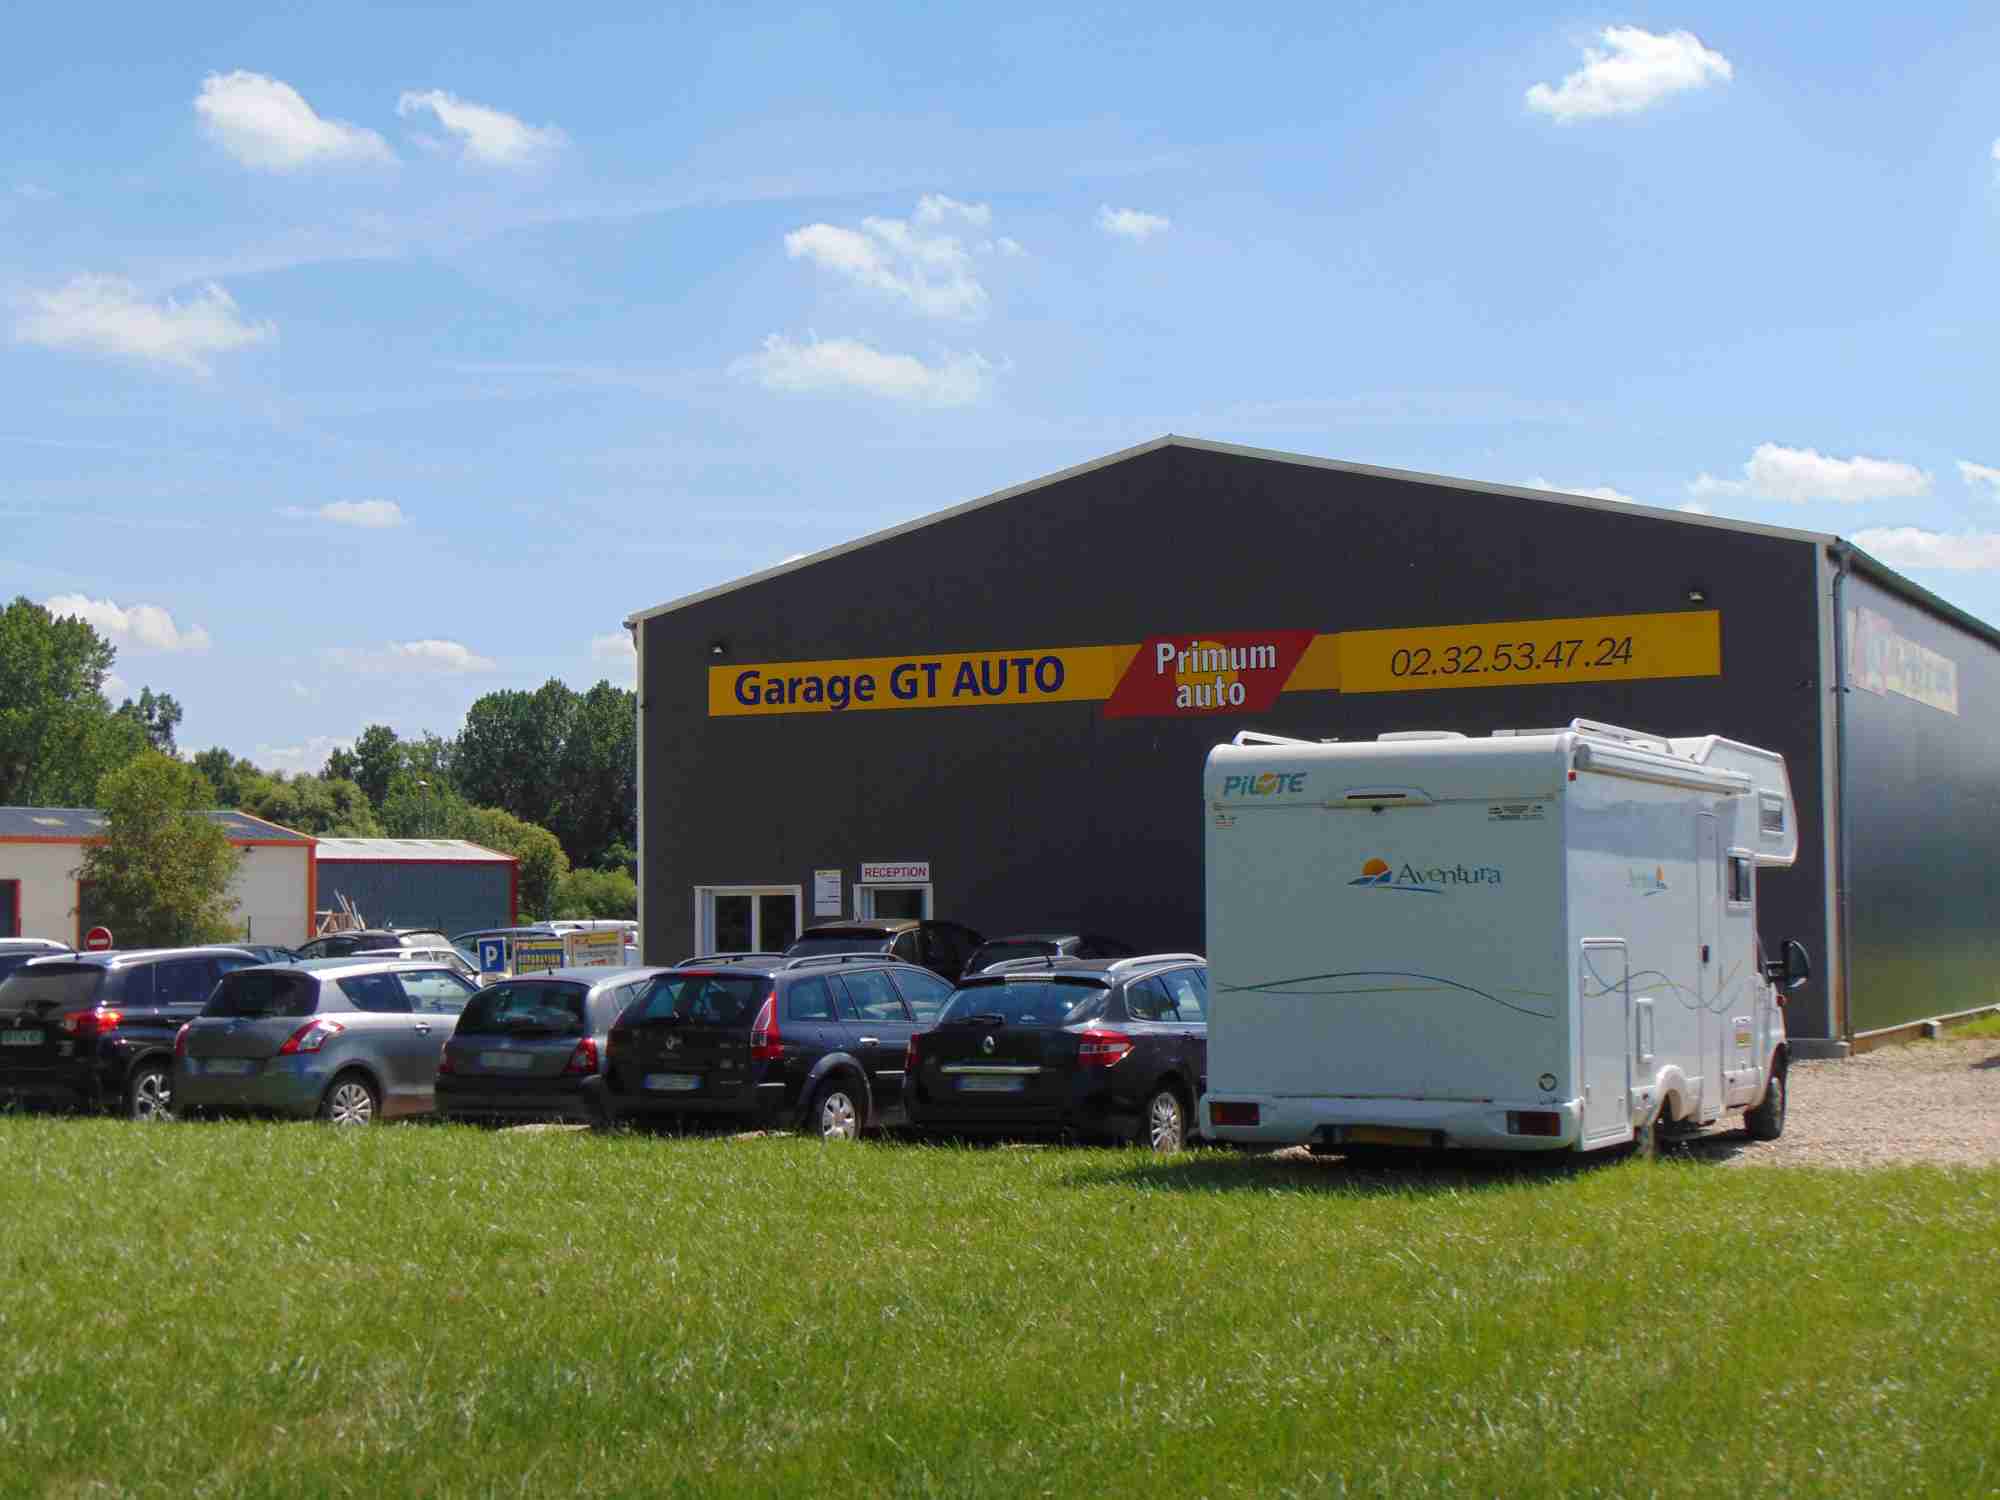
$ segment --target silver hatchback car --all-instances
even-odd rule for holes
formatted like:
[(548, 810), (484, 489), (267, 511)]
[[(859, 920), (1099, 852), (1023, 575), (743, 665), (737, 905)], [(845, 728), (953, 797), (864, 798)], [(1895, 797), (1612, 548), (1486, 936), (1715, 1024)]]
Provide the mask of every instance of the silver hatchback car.
[(175, 1110), (271, 1113), (356, 1125), (432, 1111), (438, 1058), (476, 986), (445, 967), (409, 961), (349, 958), (241, 969), (225, 977), (199, 1015), (176, 1037), (173, 1076)]

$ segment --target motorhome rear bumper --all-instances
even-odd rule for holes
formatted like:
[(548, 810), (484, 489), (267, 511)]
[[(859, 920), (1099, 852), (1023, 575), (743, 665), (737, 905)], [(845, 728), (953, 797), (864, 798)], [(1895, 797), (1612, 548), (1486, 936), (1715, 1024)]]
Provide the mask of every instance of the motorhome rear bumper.
[[(1581, 1102), (1544, 1100), (1442, 1101), (1239, 1095), (1211, 1089), (1201, 1108), (1202, 1132), (1217, 1140), (1271, 1146), (1323, 1143), (1336, 1147), (1349, 1143), (1381, 1144), (1377, 1141), (1355, 1141), (1350, 1132), (1420, 1133), (1428, 1139), (1407, 1135), (1402, 1143), (1467, 1149), (1535, 1152), (1566, 1149), (1579, 1140)], [(1213, 1105), (1255, 1105), (1258, 1124), (1215, 1124)], [(1522, 1116), (1556, 1116), (1554, 1133), (1521, 1133)]]

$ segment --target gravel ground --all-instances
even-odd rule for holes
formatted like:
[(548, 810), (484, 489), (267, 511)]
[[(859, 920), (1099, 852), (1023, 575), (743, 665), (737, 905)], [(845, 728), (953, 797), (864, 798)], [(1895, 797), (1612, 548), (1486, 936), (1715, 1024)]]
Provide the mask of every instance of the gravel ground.
[(2000, 1039), (1920, 1041), (1883, 1048), (1842, 1061), (1796, 1062), (1791, 1069), (1787, 1123), (1781, 1140), (1765, 1143), (1749, 1141), (1734, 1121), (1673, 1148), (1732, 1165), (1860, 1167), (1920, 1162), (1954, 1165), (2000, 1165)]

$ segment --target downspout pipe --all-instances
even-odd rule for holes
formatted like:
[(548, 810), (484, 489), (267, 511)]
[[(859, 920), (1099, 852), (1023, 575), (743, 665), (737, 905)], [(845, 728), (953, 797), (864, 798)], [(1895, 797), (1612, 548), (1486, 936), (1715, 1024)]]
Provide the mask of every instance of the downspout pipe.
[(1828, 548), (1834, 565), (1832, 591), (1833, 666), (1835, 785), (1838, 839), (1835, 864), (1837, 941), (1842, 960), (1837, 991), (1828, 997), (1836, 1014), (1830, 1015), (1830, 1029), (1839, 1041), (1852, 1042), (1849, 996), (1853, 949), (1851, 938), (1851, 859), (1852, 837), (1848, 767), (1847, 698), (1849, 693), (1844, 584), (1853, 566), (1854, 548), (1837, 537)]

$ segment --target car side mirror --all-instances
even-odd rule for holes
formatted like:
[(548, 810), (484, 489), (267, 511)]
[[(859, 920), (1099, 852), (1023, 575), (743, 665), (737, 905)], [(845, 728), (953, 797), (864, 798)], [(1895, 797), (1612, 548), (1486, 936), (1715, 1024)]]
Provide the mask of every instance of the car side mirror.
[(1787, 939), (1781, 944), (1781, 957), (1765, 962), (1766, 977), (1769, 982), (1787, 991), (1798, 989), (1809, 979), (1811, 971), (1809, 955), (1801, 943), (1792, 939)]

